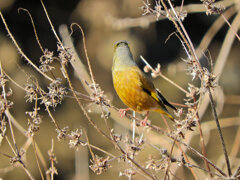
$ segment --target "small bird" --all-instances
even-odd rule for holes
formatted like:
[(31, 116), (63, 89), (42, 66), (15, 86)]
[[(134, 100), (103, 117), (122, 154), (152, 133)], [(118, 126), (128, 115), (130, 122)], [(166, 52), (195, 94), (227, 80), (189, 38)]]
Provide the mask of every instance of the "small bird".
[(166, 107), (166, 105), (170, 107), (175, 110), (177, 109), (167, 101), (164, 97), (154, 86), (152, 82), (140, 69), (134, 60), (127, 41), (123, 40), (116, 42), (114, 49), (112, 72), (113, 83), (115, 90), (122, 101), (128, 108), (119, 110), (121, 118), (125, 115), (128, 110), (132, 110), (137, 112), (142, 113), (146, 112), (146, 116), (141, 123), (143, 126), (147, 125), (149, 111), (153, 111), (158, 112), (167, 116), (172, 120), (174, 119), (172, 115), (171, 116)]

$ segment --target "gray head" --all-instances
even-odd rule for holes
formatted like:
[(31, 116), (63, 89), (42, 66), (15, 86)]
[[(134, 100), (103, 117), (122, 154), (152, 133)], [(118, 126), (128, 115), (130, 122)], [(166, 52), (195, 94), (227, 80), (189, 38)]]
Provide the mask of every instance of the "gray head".
[(127, 66), (136, 66), (136, 64), (134, 60), (133, 59), (132, 53), (131, 53), (128, 42), (124, 40), (121, 40), (116, 42), (114, 48), (113, 65), (113, 70), (121, 70), (121, 68), (125, 68)]

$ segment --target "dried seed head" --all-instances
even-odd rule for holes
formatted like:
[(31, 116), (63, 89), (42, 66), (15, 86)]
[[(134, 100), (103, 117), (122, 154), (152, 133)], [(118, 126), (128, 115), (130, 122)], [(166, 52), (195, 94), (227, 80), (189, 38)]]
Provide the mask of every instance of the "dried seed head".
[(70, 148), (76, 148), (78, 151), (78, 149), (81, 144), (81, 146), (85, 146), (88, 144), (79, 139), (81, 138), (83, 133), (81, 128), (80, 130), (78, 129), (74, 132), (73, 130), (69, 136), (70, 140), (69, 142)]
[(132, 176), (136, 175), (136, 171), (130, 168), (131, 169), (125, 169), (124, 172), (120, 172), (119, 175), (120, 176), (125, 176), (129, 179), (132, 179)]
[(35, 109), (34, 110), (30, 112), (28, 112), (24, 113), (30, 116), (31, 120), (29, 118), (28, 121), (28, 131), (25, 133), (29, 136), (31, 136), (35, 135), (38, 130), (39, 130), (41, 122), (42, 122), (42, 118), (41, 117), (38, 113), (38, 112), (40, 109), (41, 108)]
[(95, 158), (92, 160), (90, 160), (93, 164), (89, 166), (92, 171), (98, 175), (102, 174), (102, 173), (107, 171), (110, 167), (111, 169), (111, 165), (108, 163), (109, 159), (109, 155), (108, 157), (104, 159), (103, 157), (98, 157), (100, 156), (95, 155)]
[(73, 60), (73, 54), (70, 50), (70, 48), (65, 47), (63, 48), (59, 43), (57, 46), (59, 54), (58, 56), (62, 65), (65, 66), (69, 63), (69, 61)]
[(220, 5), (215, 4), (215, 0), (200, 0), (202, 1), (204, 6), (205, 6), (206, 10), (206, 15), (217, 14), (222, 14), (225, 9), (226, 8)]
[(50, 84), (48, 88), (49, 92), (42, 96), (41, 99), (42, 99), (41, 104), (46, 104), (44, 105), (48, 107), (52, 107), (55, 108), (59, 103), (60, 105), (62, 101), (67, 94), (67, 92), (66, 88), (62, 86), (61, 81), (63, 81), (59, 78), (56, 79), (56, 80), (51, 83)]
[(53, 69), (55, 68), (49, 64), (52, 64), (54, 58), (53, 57), (53, 52), (48, 50), (49, 49), (45, 49), (44, 54), (40, 57), (40, 61), (41, 65), (40, 64), (39, 69), (43, 72), (47, 72), (52, 70)]
[(56, 130), (58, 134), (57, 137), (57, 138), (60, 142), (62, 139), (65, 140), (67, 136), (67, 132), (69, 128), (68, 126), (65, 127), (61, 129), (58, 129)]

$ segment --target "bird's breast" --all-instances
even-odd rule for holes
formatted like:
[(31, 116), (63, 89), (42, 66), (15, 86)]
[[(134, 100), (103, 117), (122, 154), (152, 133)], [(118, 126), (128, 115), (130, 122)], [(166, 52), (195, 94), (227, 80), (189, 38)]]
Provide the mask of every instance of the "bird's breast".
[(113, 71), (113, 81), (114, 87), (118, 95), (125, 105), (126, 105), (135, 111), (139, 112), (146, 111), (160, 107), (159, 106), (159, 104), (148, 94), (143, 90), (141, 78), (143, 78), (141, 73), (133, 68), (127, 68), (126, 70), (122, 71)]

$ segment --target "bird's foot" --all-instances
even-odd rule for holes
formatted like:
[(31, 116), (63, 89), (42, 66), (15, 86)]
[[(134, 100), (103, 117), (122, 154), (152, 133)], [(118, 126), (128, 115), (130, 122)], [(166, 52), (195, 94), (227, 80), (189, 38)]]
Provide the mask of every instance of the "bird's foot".
[(145, 119), (140, 121), (140, 126), (146, 126), (152, 122), (146, 118), (143, 118)]
[(127, 109), (119, 109), (119, 113), (121, 118), (125, 117), (127, 111), (131, 109), (129, 108), (125, 108)]
[(152, 123), (150, 122), (152, 121), (148, 120), (149, 112), (150, 111), (148, 111), (145, 118), (144, 119), (140, 121), (140, 126), (148, 126), (146, 125)]

